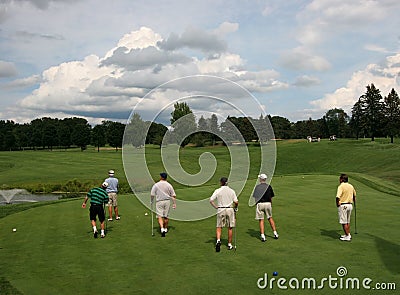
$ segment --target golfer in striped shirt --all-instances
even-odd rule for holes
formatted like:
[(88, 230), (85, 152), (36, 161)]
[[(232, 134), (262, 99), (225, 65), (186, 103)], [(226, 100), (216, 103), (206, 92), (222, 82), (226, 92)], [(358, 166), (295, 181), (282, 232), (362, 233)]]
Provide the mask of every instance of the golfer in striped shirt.
[(87, 194), (82, 205), (82, 208), (86, 208), (86, 204), (89, 198), (90, 200), (90, 206), (89, 213), (91, 224), (93, 228), (94, 238), (98, 238), (98, 231), (96, 225), (96, 217), (97, 215), (101, 224), (101, 238), (105, 237), (104, 227), (105, 215), (103, 205), (108, 202), (108, 195), (106, 191), (108, 184), (107, 182), (103, 182), (101, 187), (97, 187), (90, 190)]

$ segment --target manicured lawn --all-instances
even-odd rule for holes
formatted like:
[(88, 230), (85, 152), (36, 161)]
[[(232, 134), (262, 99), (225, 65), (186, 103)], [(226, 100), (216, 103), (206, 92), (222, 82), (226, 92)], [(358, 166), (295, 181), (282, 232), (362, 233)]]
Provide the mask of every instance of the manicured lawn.
[[(392, 290), (361, 290), (332, 289), (326, 280), (323, 290), (292, 290), (287, 281), (296, 277), (300, 283), (303, 278), (314, 278), (318, 286), (323, 278), (340, 278), (336, 272), (339, 266), (345, 266), (348, 274), (344, 278), (372, 279), (371, 288), (377, 283), (400, 283), (400, 248), (399, 189), (397, 180), (399, 176), (399, 145), (350, 141), (326, 142), (308, 144), (304, 142), (279, 142), (277, 168), (272, 184), (276, 194), (273, 211), (280, 238), (275, 241), (267, 224), (267, 243), (259, 241), (258, 223), (254, 218), (256, 208), (247, 205), (256, 178), (251, 178), (239, 197), (240, 205), (237, 215), (237, 252), (225, 249), (227, 233), (223, 231), (223, 246), (220, 253), (215, 253), (215, 217), (195, 222), (170, 221), (170, 231), (164, 239), (158, 234), (151, 236), (151, 213), (131, 194), (124, 194), (119, 197), (121, 220), (108, 223), (108, 233), (106, 239), (93, 239), (87, 210), (80, 207), (82, 199), (54, 202), (42, 206), (34, 205), (21, 212), (19, 205), (11, 205), (0, 220), (0, 294), (19, 292), (23, 294), (252, 294), (339, 294), (397, 294)], [(337, 210), (334, 201), (339, 172), (347, 172), (358, 193), (357, 216), (358, 235), (354, 233), (354, 213), (352, 226), (353, 238), (352, 242), (342, 242), (338, 239), (342, 232), (337, 220)], [(102, 179), (110, 164), (116, 163), (114, 167), (122, 167), (121, 160), (112, 153), (100, 153), (105, 160), (96, 162), (97, 153), (70, 153), (70, 168), (57, 169), (58, 175), (48, 176), (56, 182), (70, 179), (70, 173), (82, 160), (84, 169), (75, 173), (77, 179), (90, 174)], [(260, 291), (256, 282), (267, 273), (270, 280), (274, 271), (278, 272), (276, 280), (285, 278), (288, 290), (281, 290), (274, 281), (272, 290), (269, 286)], [(14, 182), (19, 171), (32, 170), (23, 175), (28, 183), (34, 183), (35, 168), (21, 166), (18, 171), (7, 170)], [(190, 196), (197, 189), (176, 185), (178, 198)], [(205, 195), (218, 187), (216, 174), (200, 191)], [(186, 161), (198, 162), (196, 156), (201, 149), (186, 149)], [(57, 157), (40, 167), (46, 171), (49, 164), (58, 162)], [(155, 161), (149, 167), (157, 171), (162, 166)], [(216, 159), (227, 155), (222, 149), (217, 151)], [(221, 163), (222, 170), (230, 166)], [(148, 151), (156, 153), (156, 149)]]

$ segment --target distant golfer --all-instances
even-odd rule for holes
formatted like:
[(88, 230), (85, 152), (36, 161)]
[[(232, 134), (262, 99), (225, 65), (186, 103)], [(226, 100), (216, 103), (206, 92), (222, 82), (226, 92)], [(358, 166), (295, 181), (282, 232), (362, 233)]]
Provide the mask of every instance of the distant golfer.
[(345, 174), (341, 174), (339, 180), (340, 183), (337, 189), (336, 200), (336, 204), (338, 208), (339, 222), (342, 226), (345, 234), (340, 237), (340, 240), (345, 241), (351, 241), (350, 226), (350, 219), (353, 207), (353, 202), (355, 205), (356, 199), (356, 192), (353, 186), (348, 183), (348, 176)]
[(154, 184), (151, 190), (151, 204), (153, 204), (155, 197), (156, 203), (156, 212), (160, 228), (161, 236), (164, 237), (168, 231), (168, 223), (169, 219), (168, 219), (170, 208), (171, 198), (173, 202), (173, 209), (177, 208), (176, 207), (176, 195), (174, 190), (171, 184), (167, 180), (167, 173), (163, 172), (164, 173), (160, 173), (160, 181)]
[(117, 220), (121, 219), (118, 213), (118, 207), (117, 196), (119, 185), (119, 183), (118, 178), (114, 177), (115, 172), (113, 171), (115, 170), (109, 170), (108, 175), (110, 176), (104, 181), (108, 183), (108, 186), (106, 190), (109, 198), (109, 201), (107, 205), (108, 206), (108, 210), (109, 216), (108, 221), (113, 221), (112, 207), (113, 209), (114, 207), (115, 219)]
[(89, 198), (90, 200), (90, 206), (89, 213), (90, 211), (89, 217), (90, 215), (91, 224), (93, 228), (94, 238), (98, 238), (98, 231), (96, 225), (96, 217), (97, 215), (101, 224), (101, 238), (105, 237), (104, 227), (105, 215), (103, 204), (106, 204), (108, 201), (108, 196), (106, 192), (106, 187), (107, 189), (108, 183), (103, 181), (101, 187), (97, 187), (90, 190), (84, 200), (82, 204), (82, 208), (86, 208), (86, 204)]
[[(238, 206), (238, 199), (234, 190), (227, 186), (228, 179), (226, 177), (222, 177), (220, 180), (221, 187), (215, 190), (210, 198), (210, 202), (213, 207), (218, 210), (217, 213), (216, 236), (216, 252), (220, 252), (221, 242), (221, 237), (222, 227), (228, 227), (228, 250), (233, 249), (232, 243), (233, 229), (236, 225), (235, 213), (234, 210), (236, 210)], [(217, 204), (214, 202), (217, 201)]]
[(264, 213), (268, 220), (274, 235), (274, 239), (278, 239), (279, 236), (276, 230), (275, 222), (272, 217), (272, 199), (274, 196), (274, 192), (272, 186), (266, 183), (267, 175), (265, 174), (259, 174), (258, 177), (260, 182), (255, 188), (253, 194), (254, 199), (255, 197), (256, 205), (256, 217), (259, 221), (260, 233), (261, 242), (265, 242), (266, 240), (264, 229)]

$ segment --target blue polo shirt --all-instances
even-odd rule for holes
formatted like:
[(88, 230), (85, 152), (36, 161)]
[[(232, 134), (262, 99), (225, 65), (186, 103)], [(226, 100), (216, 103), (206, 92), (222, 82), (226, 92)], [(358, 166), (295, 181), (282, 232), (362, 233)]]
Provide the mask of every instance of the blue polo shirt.
[(108, 183), (108, 187), (106, 189), (107, 193), (117, 193), (118, 191), (118, 183), (119, 183), (117, 178), (113, 177), (109, 177), (104, 181)]

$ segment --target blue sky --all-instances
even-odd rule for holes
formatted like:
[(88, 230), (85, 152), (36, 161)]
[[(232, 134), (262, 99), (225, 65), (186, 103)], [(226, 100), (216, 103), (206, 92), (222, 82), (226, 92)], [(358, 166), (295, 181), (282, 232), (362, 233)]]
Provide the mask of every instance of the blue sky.
[[(12, 120), (23, 123), (42, 116), (58, 117), (83, 116), (94, 125), (105, 119), (125, 121), (134, 109), (146, 119), (155, 119), (148, 116), (165, 107), (170, 107), (173, 101), (197, 92), (187, 85), (183, 88), (160, 91), (157, 96), (146, 100), (146, 94), (159, 85), (174, 79), (198, 75), (221, 77), (247, 89), (262, 104), (259, 110), (242, 97), (236, 97), (227, 87), (225, 95), (213, 85), (195, 85), (207, 91), (205, 95), (222, 97), (232, 105), (239, 105), (248, 116), (258, 117), (262, 111), (267, 114), (284, 116), (293, 122), (307, 118), (319, 119), (328, 110), (335, 107), (342, 108), (349, 114), (353, 104), (372, 82), (385, 97), (393, 87), (398, 93), (400, 89), (400, 37), (398, 29), (400, 25), (400, 2), (396, 0), (365, 1), (359, 0), (345, 1), (337, 0), (249, 1), (205, 0), (201, 1), (59, 0), (1, 0), (0, 5), (0, 120)], [(218, 112), (219, 116), (235, 115), (229, 108), (201, 99), (193, 103), (196, 114)], [(165, 116), (156, 119), (165, 122), (169, 113)]]

